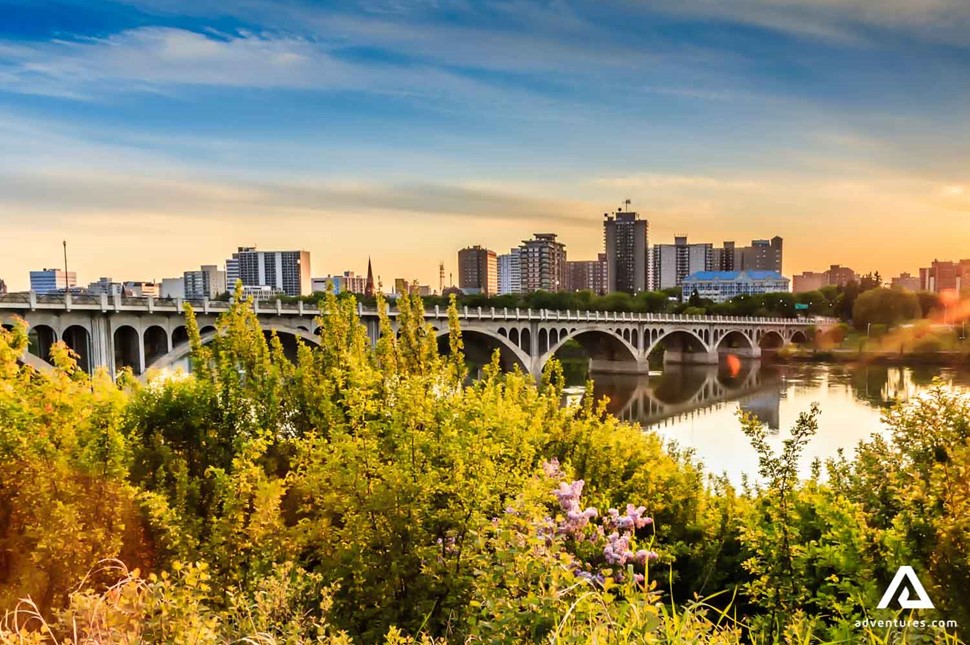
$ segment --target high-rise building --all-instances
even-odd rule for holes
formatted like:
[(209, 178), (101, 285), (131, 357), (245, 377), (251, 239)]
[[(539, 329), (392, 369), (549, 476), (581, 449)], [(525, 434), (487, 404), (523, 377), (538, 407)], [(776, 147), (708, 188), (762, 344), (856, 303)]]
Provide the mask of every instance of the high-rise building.
[(532, 240), (524, 240), (519, 248), (520, 264), (520, 283), (522, 292), (527, 293), (540, 290), (551, 291), (561, 291), (565, 289), (566, 260), (566, 252), (564, 244), (556, 240), (556, 234), (548, 233), (535, 233)]
[(255, 247), (238, 247), (237, 252), (233, 254), (231, 258), (227, 259), (225, 263), (225, 270), (227, 287), (229, 291), (234, 291), (237, 283), (240, 279), (239, 258), (239, 254), (245, 252), (250, 252), (255, 251)]
[(608, 262), (606, 253), (600, 253), (596, 260), (567, 261), (566, 284), (565, 290), (570, 292), (586, 290), (602, 295), (608, 292)]
[(891, 279), (891, 288), (902, 289), (915, 292), (920, 290), (920, 280), (918, 276), (914, 276), (907, 272), (903, 272), (898, 276)]
[(710, 266), (712, 271), (735, 271), (738, 264), (738, 252), (733, 241), (725, 241), (722, 247), (714, 247), (712, 251)]
[(507, 254), (500, 255), (497, 259), (498, 271), (498, 295), (521, 293), (520, 255), (519, 249), (514, 248)]
[(735, 270), (744, 271), (773, 271), (781, 274), (783, 257), (783, 238), (776, 236), (768, 240), (753, 240), (750, 246), (741, 248), (736, 250)]
[(458, 252), (459, 286), (463, 293), (480, 293), (490, 296), (495, 295), (498, 290), (498, 278), (497, 259), (494, 251), (476, 245), (462, 249)]
[(619, 210), (614, 214), (604, 214), (604, 244), (607, 267), (607, 281), (606, 292), (623, 292), (634, 294), (650, 289), (649, 278), (648, 240), (649, 228), (647, 220), (639, 218), (638, 213)]
[(188, 271), (183, 273), (184, 297), (190, 299), (199, 299), (214, 298), (227, 291), (227, 284), (226, 273), (218, 269), (217, 265), (201, 265), (200, 270)]
[(259, 251), (251, 247), (240, 247), (226, 263), (226, 280), (241, 280), (245, 288), (256, 288), (253, 293), (269, 292), (293, 296), (310, 295), (312, 288), (310, 272), (310, 256), (308, 251)]
[(30, 271), (30, 290), (35, 292), (40, 295), (58, 292), (63, 292), (67, 289), (76, 289), (76, 273), (72, 271), (66, 273), (61, 269), (51, 269), (45, 268), (38, 271)]
[(652, 249), (653, 277), (652, 290), (661, 290), (680, 286), (682, 282), (687, 276), (697, 272), (710, 270), (713, 245), (709, 243), (688, 244), (686, 236), (675, 236), (675, 244), (662, 244), (654, 245)]
[(6, 283), (1, 279), (0, 280), (0, 296), (5, 295), (7, 295), (8, 291)]

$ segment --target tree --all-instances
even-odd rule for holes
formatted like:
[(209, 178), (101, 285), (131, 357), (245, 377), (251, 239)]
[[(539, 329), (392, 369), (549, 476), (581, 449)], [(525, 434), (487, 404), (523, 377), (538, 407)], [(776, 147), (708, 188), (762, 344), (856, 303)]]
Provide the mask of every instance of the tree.
[(892, 289), (874, 288), (861, 293), (855, 301), (852, 314), (855, 327), (860, 330), (865, 330), (869, 324), (882, 324), (888, 328), (895, 326), (904, 321), (916, 319), (921, 316), (919, 300), (916, 294)]

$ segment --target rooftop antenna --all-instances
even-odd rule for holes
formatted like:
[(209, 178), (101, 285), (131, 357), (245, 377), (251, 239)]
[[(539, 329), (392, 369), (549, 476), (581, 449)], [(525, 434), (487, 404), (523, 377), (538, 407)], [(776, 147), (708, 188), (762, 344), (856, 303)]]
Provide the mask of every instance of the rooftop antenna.
[(631, 201), (629, 198), (627, 198), (624, 203), (627, 210), (628, 213), (632, 202)]
[(69, 290), (68, 261), (67, 250), (67, 243), (65, 239), (63, 242), (64, 265), (65, 285), (65, 292), (66, 294)]

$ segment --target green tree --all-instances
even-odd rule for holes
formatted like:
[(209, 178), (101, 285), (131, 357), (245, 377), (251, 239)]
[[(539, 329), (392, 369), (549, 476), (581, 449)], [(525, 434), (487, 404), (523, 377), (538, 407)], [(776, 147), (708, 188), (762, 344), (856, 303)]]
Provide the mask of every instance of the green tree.
[(919, 300), (916, 294), (906, 291), (892, 289), (874, 288), (860, 294), (853, 305), (853, 321), (856, 328), (860, 330), (865, 330), (869, 324), (879, 324), (891, 328), (902, 322), (920, 318), (921, 314)]

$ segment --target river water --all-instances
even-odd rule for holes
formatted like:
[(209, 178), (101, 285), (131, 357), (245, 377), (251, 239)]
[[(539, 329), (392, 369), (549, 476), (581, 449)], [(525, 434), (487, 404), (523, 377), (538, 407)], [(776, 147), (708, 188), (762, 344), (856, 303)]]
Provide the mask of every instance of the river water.
[(812, 402), (820, 403), (819, 431), (807, 447), (800, 467), (804, 476), (808, 476), (812, 459), (833, 457), (841, 447), (850, 455), (859, 441), (887, 430), (881, 421), (882, 411), (897, 401), (905, 401), (927, 388), (936, 376), (956, 388), (970, 391), (970, 372), (938, 367), (900, 367), (815, 364), (776, 365), (747, 362), (735, 374), (726, 366), (671, 366), (648, 376), (593, 375), (595, 394), (610, 396), (609, 411), (621, 418), (654, 430), (666, 438), (693, 450), (710, 473), (725, 473), (732, 482), (739, 483), (743, 473), (757, 479), (757, 455), (742, 432), (736, 415), (739, 408), (755, 414), (770, 428), (772, 446), (779, 451), (799, 413), (808, 410)]

